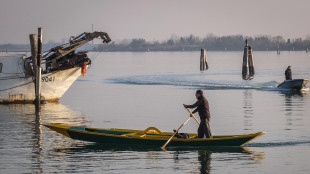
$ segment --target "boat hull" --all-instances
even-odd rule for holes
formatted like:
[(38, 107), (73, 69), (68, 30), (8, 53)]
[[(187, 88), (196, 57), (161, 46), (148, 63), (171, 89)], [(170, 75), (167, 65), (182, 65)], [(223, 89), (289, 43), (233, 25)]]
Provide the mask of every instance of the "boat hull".
[[(42, 74), (41, 82), (41, 98), (49, 102), (57, 102), (74, 82), (81, 74), (81, 67), (77, 67), (69, 69), (46, 74)], [(19, 78), (13, 78), (9, 79), (1, 80), (0, 87), (0, 103), (33, 103), (35, 100), (35, 87), (34, 82), (32, 77), (21, 77)]]
[(306, 84), (307, 84), (309, 80), (305, 79), (295, 79), (291, 80), (287, 80), (277, 86), (279, 88), (286, 89), (297, 90), (301, 90), (306, 88)]
[[(119, 129), (96, 129), (66, 125), (58, 124), (53, 124), (49, 125), (44, 125), (47, 127), (70, 138), (78, 140), (100, 143), (111, 144), (123, 144), (130, 145), (149, 146), (151, 145), (160, 147), (171, 137), (173, 133), (165, 132), (160, 132), (160, 131), (148, 133), (148, 131), (133, 130)], [(241, 146), (254, 139), (266, 133), (264, 132), (257, 132), (259, 133), (240, 135), (233, 135), (213, 136), (213, 138), (193, 138), (198, 135), (194, 134), (189, 134), (192, 138), (190, 139), (173, 138), (169, 144), (168, 147), (176, 147), (180, 146), (185, 147), (202, 147), (225, 146)]]

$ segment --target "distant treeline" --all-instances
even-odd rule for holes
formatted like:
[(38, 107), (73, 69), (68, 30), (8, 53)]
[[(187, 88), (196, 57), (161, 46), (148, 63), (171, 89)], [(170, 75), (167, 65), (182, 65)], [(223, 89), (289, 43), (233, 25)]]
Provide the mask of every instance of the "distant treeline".
[[(289, 39), (285, 40), (282, 36), (277, 36), (273, 37), (264, 35), (252, 37), (249, 37), (241, 35), (221, 36), (216, 36), (211, 34), (204, 38), (201, 38), (191, 35), (184, 37), (173, 36), (168, 40), (159, 42), (159, 41), (148, 42), (144, 39), (140, 38), (130, 40), (126, 42), (117, 43), (113, 41), (111, 43), (103, 45), (101, 44), (97, 44), (93, 45), (89, 43), (83, 46), (82, 50), (95, 51), (108, 51), (112, 52), (121, 51), (134, 51), (132, 52), (141, 51), (197, 51), (204, 47), (208, 51), (241, 51), (245, 45), (245, 39), (248, 39), (248, 43), (254, 50), (261, 51), (266, 51), (285, 50), (289, 51), (298, 50), (303, 50), (310, 49), (310, 36), (305, 39), (300, 38), (294, 39)], [(30, 51), (30, 44), (2, 44), (0, 47), (0, 51), (2, 52), (9, 51), (7, 52), (16, 51)], [(47, 51), (48, 50), (53, 47), (63, 44), (63, 43), (49, 42), (43, 45), (43, 50)]]
[(268, 50), (271, 51), (280, 49), (289, 51), (296, 50), (303, 50), (310, 49), (310, 38), (304, 39), (300, 38), (291, 40), (290, 38), (286, 40), (281, 36), (277, 36), (273, 37), (269, 36), (265, 36), (245, 37), (241, 35), (224, 36), (218, 37), (220, 36), (209, 35), (202, 39), (193, 35), (185, 37), (178, 37), (176, 36), (172, 37), (168, 40), (160, 42), (157, 41), (153, 42), (148, 42), (144, 39), (133, 39), (128, 43), (117, 43), (113, 42), (107, 45), (96, 45), (94, 48), (95, 51), (197, 51), (204, 47), (206, 50), (215, 51), (221, 51), (225, 50), (230, 51), (240, 51), (244, 49), (245, 43), (245, 39), (247, 39), (250, 46), (255, 50), (264, 51)]

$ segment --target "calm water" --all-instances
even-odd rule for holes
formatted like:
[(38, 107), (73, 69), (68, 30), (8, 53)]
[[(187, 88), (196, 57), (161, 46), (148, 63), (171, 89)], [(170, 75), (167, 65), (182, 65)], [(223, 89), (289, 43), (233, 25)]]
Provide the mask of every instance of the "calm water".
[[(310, 92), (295, 93), (288, 91), (279, 90), (275, 87), (284, 80), (284, 71), (288, 65), (292, 66), (293, 78), (305, 78), (310, 79), (310, 53), (300, 52), (281, 52), (280, 57), (274, 52), (254, 52), (254, 58), (256, 74), (252, 81), (243, 81), (241, 77), (242, 52), (207, 52), (209, 68), (206, 72), (199, 72), (199, 60), (200, 52), (148, 52), (144, 53), (101, 53), (93, 62), (85, 77), (78, 79), (58, 103), (50, 103), (42, 106), (41, 112), (36, 114), (34, 105), (0, 105), (0, 173), (213, 173), (310, 173), (310, 167), (307, 159), (310, 154)], [(45, 128), (41, 124), (50, 123), (66, 123), (96, 127), (113, 128), (145, 129), (150, 126), (154, 126), (163, 131), (171, 131), (179, 126), (187, 119), (188, 114), (181, 104), (191, 104), (195, 102), (194, 94), (196, 89), (203, 89), (210, 104), (211, 110), (211, 127), (213, 134), (239, 134), (263, 131), (268, 132), (243, 148), (197, 149), (192, 150), (172, 149), (166, 152), (156, 149), (149, 149), (99, 146), (93, 144), (69, 139)], [(190, 120), (180, 132), (196, 132), (197, 126), (194, 120)], [(96, 55), (90, 52), (90, 57)]]

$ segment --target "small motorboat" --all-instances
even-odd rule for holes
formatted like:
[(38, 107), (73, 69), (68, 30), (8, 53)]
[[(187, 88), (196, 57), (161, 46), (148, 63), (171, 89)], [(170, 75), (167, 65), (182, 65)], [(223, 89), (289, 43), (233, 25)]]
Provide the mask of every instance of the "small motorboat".
[(305, 79), (295, 79), (291, 80), (286, 80), (282, 83), (277, 86), (279, 88), (285, 89), (298, 90), (306, 89), (306, 84), (307, 84), (309, 80)]
[[(175, 133), (171, 132), (162, 132), (155, 127), (150, 127), (145, 130), (116, 129), (115, 128), (109, 129), (90, 128), (88, 127), (67, 125), (61, 124), (51, 124), (47, 125), (43, 125), (50, 129), (55, 131), (68, 137), (73, 139), (92, 142), (101, 143), (118, 146), (118, 145), (139, 146), (153, 146), (161, 147)], [(190, 138), (188, 139), (173, 137), (170, 142), (168, 146), (171, 147), (210, 147), (233, 146), (242, 146), (252, 140), (260, 136), (265, 134), (267, 132), (257, 132), (257, 133), (238, 135), (222, 135), (214, 136), (211, 138), (197, 138), (197, 134), (188, 134)]]

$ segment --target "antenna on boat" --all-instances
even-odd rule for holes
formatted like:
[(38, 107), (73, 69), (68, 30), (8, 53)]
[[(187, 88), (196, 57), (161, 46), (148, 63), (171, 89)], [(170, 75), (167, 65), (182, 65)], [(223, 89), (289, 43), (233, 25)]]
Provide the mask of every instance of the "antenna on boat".
[[(92, 23), (92, 34), (94, 31), (93, 25), (94, 26)], [(92, 46), (94, 46), (94, 40), (92, 40)]]

